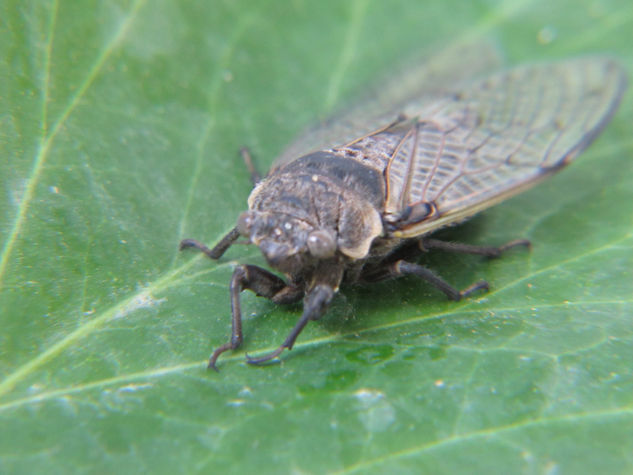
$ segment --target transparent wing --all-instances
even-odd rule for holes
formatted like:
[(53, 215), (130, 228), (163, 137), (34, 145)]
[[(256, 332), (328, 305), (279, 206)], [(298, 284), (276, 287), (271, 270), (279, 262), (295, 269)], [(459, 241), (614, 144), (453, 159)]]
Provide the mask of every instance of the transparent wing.
[(559, 62), (519, 67), (492, 76), (463, 88), (461, 92), (429, 104), (410, 103), (402, 110), (410, 117), (418, 117), (394, 150), (386, 169), (387, 197), (385, 215), (395, 235), (405, 237), (419, 235), (460, 220), (522, 191), (568, 163), (594, 139), (614, 113), (626, 85), (625, 73), (616, 62), (608, 58), (590, 57)]
[(501, 62), (498, 49), (487, 40), (473, 43), (451, 47), (435, 53), (424, 61), (409, 61), (401, 67), (394, 68), (387, 80), (380, 81), (366, 93), (364, 100), (358, 100), (324, 122), (308, 128), (287, 146), (271, 168), (274, 170), (293, 160), (311, 152), (327, 149), (346, 143), (370, 133), (394, 121), (405, 105), (415, 98), (417, 103), (429, 102), (445, 94), (449, 90), (449, 86), (460, 82), (467, 78), (477, 77), (492, 70), (497, 70)]

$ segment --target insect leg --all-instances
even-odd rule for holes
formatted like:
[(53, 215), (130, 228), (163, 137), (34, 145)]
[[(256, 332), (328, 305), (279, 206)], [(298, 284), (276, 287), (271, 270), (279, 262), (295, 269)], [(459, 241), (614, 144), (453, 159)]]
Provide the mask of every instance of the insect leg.
[(492, 258), (498, 257), (504, 252), (509, 249), (519, 246), (531, 247), (530, 241), (525, 239), (520, 239), (511, 241), (499, 247), (481, 246), (450, 242), (429, 238), (425, 238), (420, 241), (420, 245), (424, 250), (437, 249), (449, 252), (453, 252), (480, 255)]
[(219, 259), (234, 242), (238, 239), (240, 235), (236, 228), (234, 228), (228, 233), (210, 250), (205, 244), (193, 239), (185, 239), (180, 242), (179, 247), (180, 251), (187, 248), (194, 248), (202, 252), (210, 258), (215, 260)]
[(318, 320), (325, 312), (334, 295), (334, 291), (331, 286), (324, 284), (318, 284), (309, 291), (304, 300), (304, 307), (302, 315), (290, 333), (280, 347), (270, 353), (259, 358), (252, 358), (247, 355), (247, 362), (251, 364), (261, 364), (276, 358), (285, 349), (291, 350), (298, 336), (310, 320)]
[(408, 275), (414, 275), (428, 282), (440, 290), (451, 300), (458, 301), (474, 292), (478, 290), (488, 290), (490, 285), (485, 281), (479, 281), (460, 291), (449, 284), (430, 270), (420, 265), (411, 263), (402, 260), (398, 260), (388, 268), (393, 277)]
[(240, 294), (242, 290), (247, 289), (251, 290), (259, 296), (267, 297), (274, 300), (275, 296), (288, 288), (287, 284), (280, 278), (264, 269), (251, 265), (240, 265), (235, 268), (232, 276), (230, 284), (231, 305), (232, 313), (232, 329), (230, 341), (219, 347), (214, 351), (209, 361), (208, 367), (217, 370), (215, 364), (219, 356), (225, 351), (239, 347), (243, 340), (240, 298)]
[(252, 159), (249, 149), (247, 147), (243, 147), (240, 149), (240, 153), (251, 176), (251, 180), (254, 187), (262, 179), (261, 175), (257, 170)]

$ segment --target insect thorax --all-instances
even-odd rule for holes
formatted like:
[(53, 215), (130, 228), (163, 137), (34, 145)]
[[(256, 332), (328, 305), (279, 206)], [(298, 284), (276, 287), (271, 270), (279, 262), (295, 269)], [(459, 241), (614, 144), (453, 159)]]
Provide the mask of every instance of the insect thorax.
[(384, 180), (378, 171), (355, 160), (341, 157), (327, 152), (317, 152), (300, 158), (276, 170), (255, 188), (249, 198), (249, 211), (267, 217), (270, 223), (280, 223), (268, 232), (277, 235), (279, 240), (294, 241), (293, 248), (298, 252), (307, 252), (307, 244), (303, 249), (296, 244), (302, 237), (315, 230), (323, 230), (333, 236), (338, 251), (349, 258), (362, 259), (368, 254), (372, 241), (383, 232), (380, 210), (384, 202)]

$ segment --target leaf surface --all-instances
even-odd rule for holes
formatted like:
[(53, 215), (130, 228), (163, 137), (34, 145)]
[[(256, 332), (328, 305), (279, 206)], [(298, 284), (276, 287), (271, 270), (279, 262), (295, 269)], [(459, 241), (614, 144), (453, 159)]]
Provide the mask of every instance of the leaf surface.
[(263, 168), (306, 126), (323, 118), (378, 77), (384, 77), (399, 58), (436, 54), (447, 46), (493, 38), (510, 64), (607, 51), (633, 72), (629, 39), (633, 17), (629, 2), (411, 2), (407, 1), (179, 2), (159, 1), (75, 2), (63, 1), (3, 2), (0, 9), (0, 303), (0, 472), (64, 472), (346, 473), (385, 472), (621, 473), (633, 471), (633, 273), (633, 144), (630, 131), (633, 109), (630, 91), (604, 134), (567, 170), (532, 190), (498, 206), (450, 232), (451, 238), (478, 244), (499, 244), (524, 236), (535, 244), (531, 253), (512, 252), (497, 261), (439, 253), (428, 256), (428, 265), (460, 288), (484, 277), (493, 286), (490, 293), (455, 304), (414, 278), (343, 290), (324, 319), (307, 327), (294, 350), (283, 355), (281, 364), (255, 369), (244, 364), (244, 354), (273, 350), (298, 319), (299, 307), (282, 308), (244, 292), (245, 338), (243, 348), (221, 359), (219, 375), (204, 368), (211, 349), (227, 340), (230, 330), (228, 282), (236, 262), (264, 264), (257, 249), (235, 245), (219, 263), (176, 250), (179, 239), (190, 236), (212, 244), (232, 227), (250, 191), (249, 177), (236, 151), (247, 144)]

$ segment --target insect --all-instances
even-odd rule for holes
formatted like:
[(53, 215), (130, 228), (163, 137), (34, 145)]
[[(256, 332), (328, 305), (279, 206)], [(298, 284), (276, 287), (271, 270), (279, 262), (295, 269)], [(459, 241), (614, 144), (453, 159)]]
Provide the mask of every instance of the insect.
[(460, 291), (432, 271), (416, 262), (418, 255), (433, 249), (495, 257), (516, 246), (529, 246), (528, 240), (517, 240), (495, 248), (441, 241), (432, 237), (433, 231), (462, 221), (487, 208), (529, 188), (566, 166), (596, 138), (615, 112), (626, 85), (625, 73), (616, 61), (601, 57), (585, 57), (565, 61), (521, 66), (460, 85), (457, 89), (431, 98), (411, 97), (373, 117), (348, 117), (311, 132), (318, 137), (316, 148), (296, 152), (306, 140), (290, 147), (261, 181), (256, 175), (249, 154), (242, 152), (256, 182), (248, 200), (248, 210), (240, 215), (236, 226), (212, 249), (193, 239), (182, 240), (180, 248), (195, 248), (216, 260), (241, 236), (259, 247), (271, 267), (283, 274), (284, 278), (255, 265), (237, 265), (230, 280), (232, 331), (230, 340), (213, 351), (208, 367), (216, 369), (216, 361), (223, 352), (239, 347), (243, 340), (240, 294), (245, 288), (280, 305), (303, 301), (303, 314), (277, 350), (258, 358), (247, 357), (248, 364), (264, 363), (291, 349), (306, 324), (322, 316), (342, 283), (373, 282), (413, 274), (437, 288), (455, 302), (476, 291), (488, 289), (488, 283), (482, 280)]

